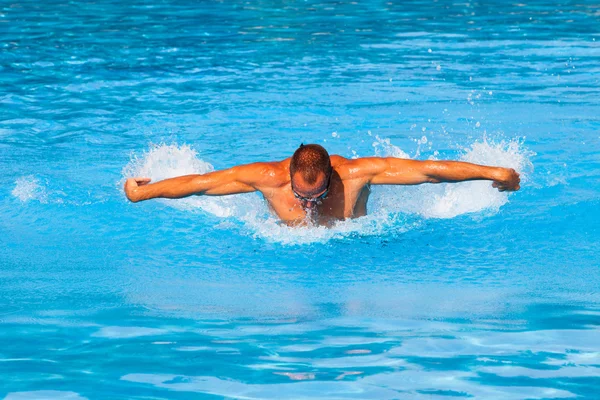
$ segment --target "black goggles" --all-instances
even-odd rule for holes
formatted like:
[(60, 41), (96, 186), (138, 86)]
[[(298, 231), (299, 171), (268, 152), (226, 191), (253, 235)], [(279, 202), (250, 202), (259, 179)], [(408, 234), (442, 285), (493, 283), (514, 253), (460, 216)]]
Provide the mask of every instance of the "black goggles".
[(292, 184), (292, 191), (295, 197), (300, 200), (304, 202), (308, 202), (315, 203), (324, 199), (327, 197), (330, 187), (331, 179), (331, 175), (330, 173), (328, 180), (326, 189), (323, 193), (316, 197), (306, 197), (302, 196), (295, 191)]

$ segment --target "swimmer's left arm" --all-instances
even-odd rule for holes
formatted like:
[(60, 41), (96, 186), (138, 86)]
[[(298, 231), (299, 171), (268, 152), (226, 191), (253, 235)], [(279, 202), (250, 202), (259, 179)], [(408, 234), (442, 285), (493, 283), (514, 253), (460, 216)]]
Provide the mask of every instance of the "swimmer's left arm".
[(414, 160), (389, 157), (384, 158), (373, 157), (354, 160), (361, 163), (360, 167), (366, 171), (370, 184), (407, 185), (413, 185), (425, 183), (456, 182), (476, 180), (488, 180), (493, 181), (492, 186), (501, 191), (515, 191), (520, 189), (520, 176), (514, 169), (481, 165), (465, 162), (451, 161)]

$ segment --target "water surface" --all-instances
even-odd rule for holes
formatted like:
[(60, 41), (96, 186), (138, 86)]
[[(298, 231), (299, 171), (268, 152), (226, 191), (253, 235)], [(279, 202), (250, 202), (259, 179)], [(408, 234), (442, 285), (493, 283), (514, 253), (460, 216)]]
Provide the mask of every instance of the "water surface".
[[(510, 399), (596, 397), (600, 387), (599, 155), (600, 149), (600, 9), (592, 2), (510, 4), (505, 2), (270, 2), (100, 1), (92, 3), (59, 1), (4, 3), (0, 5), (0, 212), (0, 395), (8, 399), (38, 398), (376, 398), (437, 399), (459, 397)], [(523, 175), (522, 190), (513, 194), (497, 193), (486, 182), (375, 189), (366, 218), (341, 223), (333, 228), (288, 229), (277, 224), (258, 195), (127, 203), (121, 189), (124, 178), (138, 173), (158, 179), (185, 173), (200, 173), (248, 162), (287, 158), (300, 143), (319, 143), (343, 157), (390, 155), (423, 159), (456, 159), (517, 168)]]

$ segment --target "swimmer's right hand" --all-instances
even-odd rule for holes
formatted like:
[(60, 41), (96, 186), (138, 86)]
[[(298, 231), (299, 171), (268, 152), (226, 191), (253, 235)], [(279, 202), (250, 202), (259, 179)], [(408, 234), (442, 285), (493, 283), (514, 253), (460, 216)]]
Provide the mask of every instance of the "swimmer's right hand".
[(127, 179), (124, 186), (124, 190), (126, 195), (129, 200), (133, 202), (137, 202), (141, 200), (140, 194), (138, 188), (147, 184), (151, 181), (151, 178), (137, 177), (135, 178), (131, 178)]

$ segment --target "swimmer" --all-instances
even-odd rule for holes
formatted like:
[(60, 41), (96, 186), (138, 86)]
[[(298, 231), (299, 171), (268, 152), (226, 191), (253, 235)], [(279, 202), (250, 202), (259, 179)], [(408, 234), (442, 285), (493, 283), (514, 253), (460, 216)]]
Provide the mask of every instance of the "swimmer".
[(371, 185), (416, 185), (425, 183), (458, 182), (476, 180), (488, 180), (493, 182), (492, 186), (502, 192), (520, 190), (520, 177), (514, 169), (488, 166), (456, 161), (426, 161), (388, 157), (372, 157), (349, 159), (336, 155), (330, 156), (322, 146), (316, 144), (300, 145), (291, 158), (275, 162), (260, 162), (232, 167), (228, 169), (202, 174), (181, 176), (152, 183), (150, 178), (128, 178), (123, 189), (129, 201), (136, 202), (156, 198), (182, 198), (195, 195), (210, 196), (221, 196), (259, 191), (263, 195), (272, 211), (287, 225), (296, 225), (304, 223), (308, 220), (320, 225), (327, 225), (334, 221), (365, 216)]

